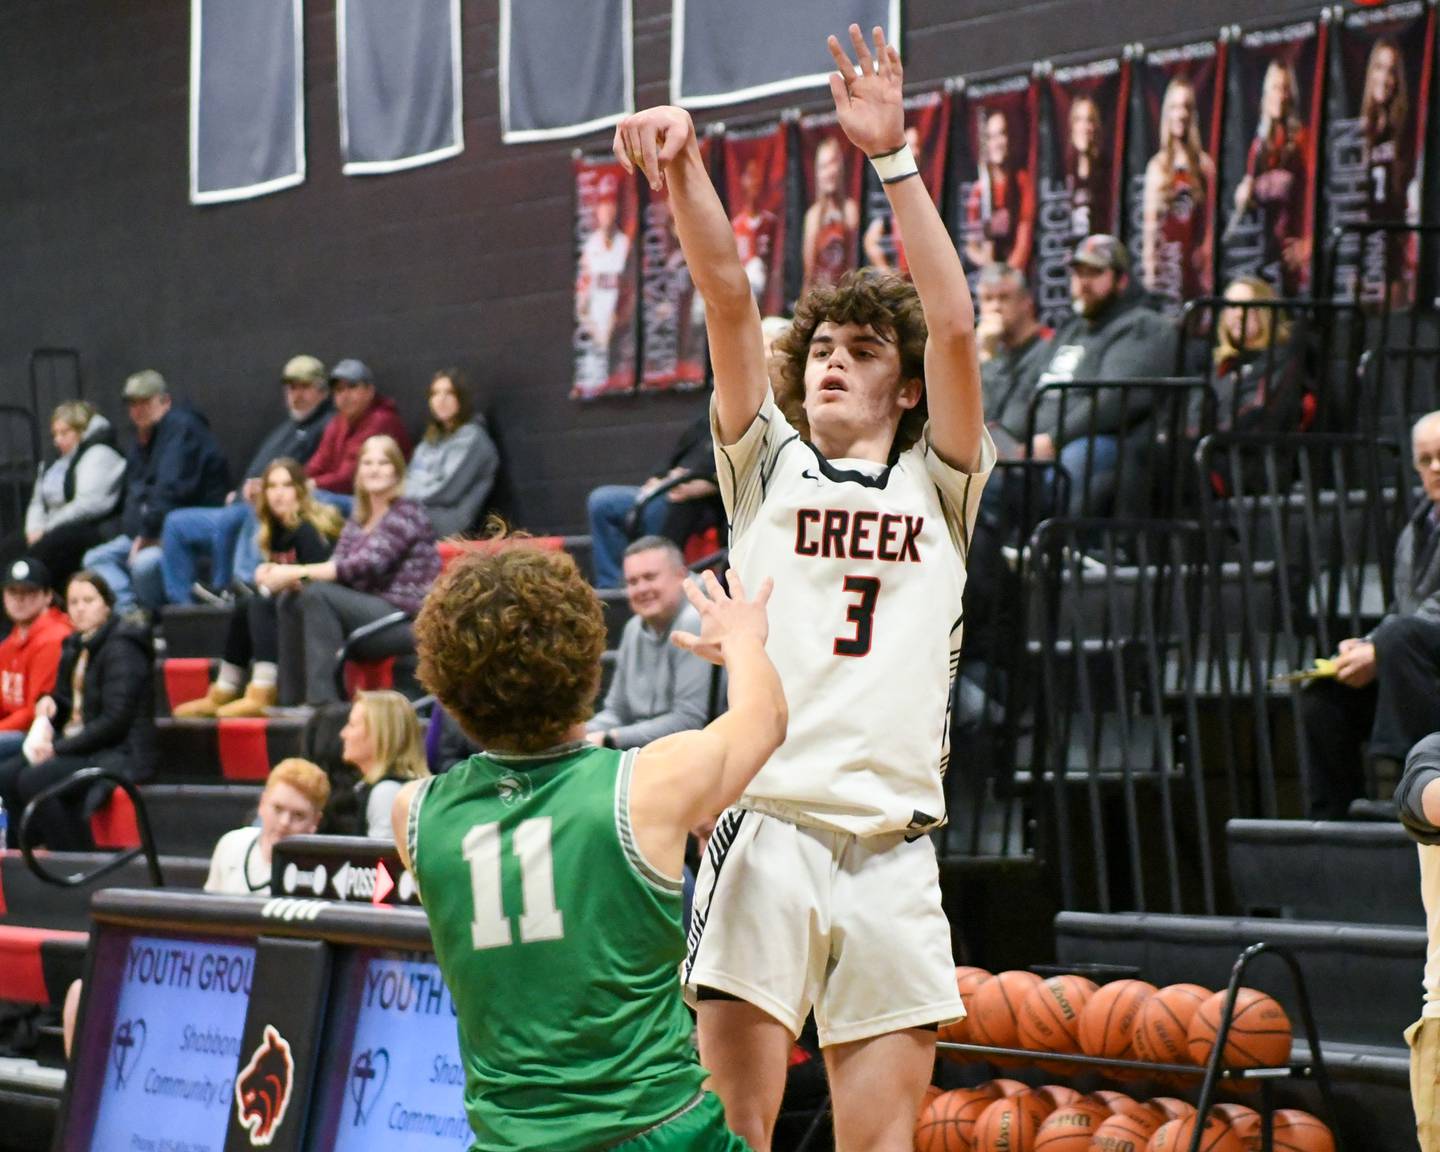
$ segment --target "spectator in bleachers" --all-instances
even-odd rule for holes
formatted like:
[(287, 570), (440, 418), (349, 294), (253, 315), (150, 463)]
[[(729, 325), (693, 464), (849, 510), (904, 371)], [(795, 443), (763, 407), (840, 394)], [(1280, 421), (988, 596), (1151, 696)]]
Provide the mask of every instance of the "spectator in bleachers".
[[(249, 584), (261, 559), (255, 538), (258, 525), (254, 511), (261, 488), (261, 474), (269, 463), (283, 458), (298, 460), (303, 466), (316, 451), (323, 431), (334, 412), (323, 364), (313, 356), (301, 355), (288, 360), (281, 375), (287, 418), (268, 433), (248, 463), (241, 486), (225, 495), (223, 506), (178, 509), (166, 517), (162, 534), (162, 567), (166, 601), (184, 604), (197, 598), (211, 602), (230, 598), (232, 578)], [(211, 567), (208, 587), (196, 583), (197, 562), (208, 555)]]
[(270, 893), (271, 853), (275, 844), (292, 836), (314, 834), (330, 797), (330, 782), (324, 770), (309, 760), (293, 757), (281, 761), (269, 772), (258, 806), (258, 823), (226, 833), (215, 845), (204, 890), (209, 893), (239, 895), (266, 895)]
[(72, 631), (68, 617), (52, 604), (51, 575), (40, 560), (22, 556), (5, 570), (3, 596), (5, 614), (11, 624), (11, 631), (0, 643), (0, 763), (17, 755), (35, 716), (35, 703), (54, 688), (63, 639)]
[(361, 777), (357, 790), (362, 835), (385, 840), (394, 840), (390, 816), (395, 797), (405, 782), (430, 775), (425, 759), (421, 729), (410, 702), (398, 692), (383, 690), (357, 692), (347, 723), (341, 732), (343, 759), (359, 770)]
[(423, 504), (439, 538), (458, 535), (471, 530), (494, 485), (500, 458), (482, 417), (474, 412), (472, 399), (458, 370), (445, 368), (433, 376), (428, 395), (429, 419), (421, 442), (416, 447), (406, 474), (404, 495)]
[(347, 358), (336, 364), (330, 373), (329, 382), (336, 413), (325, 426), (319, 445), (307, 463), (307, 474), (322, 499), (349, 514), (353, 504), (357, 467), (362, 447), (372, 436), (388, 436), (399, 445), (403, 457), (407, 459), (413, 446), (392, 398), (377, 393), (369, 367), (357, 359)]
[(978, 285), (979, 321), (977, 332), (983, 359), (981, 371), (984, 413), (1000, 458), (1016, 459), (1023, 456), (1029, 402), (1050, 359), (1052, 332), (1037, 322), (1034, 300), (1023, 272), (1004, 264), (991, 264), (982, 271)]
[[(138, 782), (152, 775), (155, 759), (151, 638), (147, 630), (115, 614), (116, 597), (102, 575), (84, 569), (71, 577), (67, 587), (67, 611), (75, 630), (64, 640), (54, 690), (35, 704), (36, 718), (20, 755), (0, 764), (0, 793), (8, 810), (18, 814), (41, 791), (86, 767), (104, 767)], [(86, 850), (91, 844), (87, 820), (110, 796), (110, 785), (96, 784), (83, 795), (48, 803), (37, 810), (41, 840), (53, 850)], [(18, 831), (18, 819), (10, 824), (11, 845)]]
[(592, 490), (587, 501), (591, 532), (593, 577), (596, 588), (618, 588), (622, 581), (622, 559), (631, 535), (626, 526), (633, 509), (661, 484), (688, 474), (689, 478), (639, 508), (636, 534), (647, 536), (662, 534), (682, 545), (684, 540), (709, 523), (719, 523), (723, 515), (716, 512), (719, 491), (716, 480), (708, 410), (687, 427), (667, 460), (640, 486), (608, 485)]
[(301, 595), (281, 601), (281, 630), (296, 629), (303, 638), (304, 701), (315, 705), (339, 701), (335, 684), (336, 654), (349, 632), (399, 611), (413, 617), (441, 568), (433, 527), (421, 504), (402, 495), (406, 468), (400, 446), (390, 436), (375, 436), (366, 441), (360, 454), (353, 511), (329, 560), (319, 563), (275, 566), (274, 579), (301, 583)]
[(1423, 974), (1423, 1004), (1420, 1018), (1403, 1033), (1410, 1052), (1410, 1084), (1420, 1152), (1440, 1152), (1440, 731), (1423, 737), (1408, 753), (1405, 772), (1395, 793), (1400, 822), (1417, 842), (1420, 868), (1420, 892), (1427, 923), (1427, 954)]
[[(1094, 234), (1079, 242), (1071, 259), (1071, 292), (1075, 315), (1056, 332), (1040, 384), (1070, 381), (1112, 381), (1167, 377), (1174, 372), (1178, 333), (1172, 324), (1147, 306), (1142, 292), (1130, 279), (1130, 255), (1122, 242), (1112, 235)], [(1089, 510), (1103, 509), (1109, 501), (1127, 419), (1138, 420), (1146, 413), (1142, 403), (1132, 402), (1126, 409), (1119, 394), (1112, 391), (1096, 403), (1077, 397), (1066, 397), (1062, 422), (1059, 396), (1048, 399), (1037, 414), (1037, 431), (1030, 447), (1033, 460), (1057, 460), (1071, 476), (1070, 511), (1078, 513), (1086, 496), (1080, 478), (1090, 472)], [(1093, 429), (1091, 407), (1096, 407)]]
[(160, 542), (165, 517), (178, 508), (221, 504), (228, 489), (228, 471), (224, 455), (204, 419), (192, 410), (173, 407), (167, 383), (158, 371), (145, 370), (128, 377), (123, 393), (137, 438), (128, 455), (120, 535), (85, 552), (84, 566), (99, 573), (113, 590), (117, 610), (123, 614), (139, 603), (148, 610), (158, 609), (165, 601)]
[(105, 540), (105, 521), (114, 514), (122, 497), (126, 464), (124, 456), (118, 451), (114, 427), (87, 402), (77, 400), (58, 404), (51, 417), (51, 437), (59, 457), (41, 469), (26, 513), (23, 540), (16, 540), (7, 551), (7, 560), (25, 553), (43, 562), (58, 590), (81, 564), (84, 553)]
[(1440, 730), (1440, 410), (1421, 417), (1412, 430), (1413, 461), (1426, 494), (1397, 541), (1394, 566), (1395, 603), (1371, 634), (1340, 641), (1335, 678), (1309, 681), (1300, 692), (1299, 705), (1309, 756), (1302, 758), (1307, 816), (1311, 819), (1340, 819), (1346, 815), (1351, 801), (1364, 795), (1364, 756), (1399, 763), (1421, 737)]
[(671, 634), (676, 631), (698, 634), (699, 614), (685, 599), (683, 585), (689, 573), (678, 547), (665, 537), (646, 536), (628, 546), (623, 563), (626, 592), (633, 615), (624, 626), (615, 671), (602, 709), (586, 723), (587, 739), (598, 746), (615, 749), (637, 748), (674, 732), (703, 728), (708, 721), (712, 664), (671, 644)]
[[(278, 599), (299, 589), (299, 578), (290, 570), (299, 565), (322, 563), (330, 557), (345, 522), (338, 510), (317, 500), (307, 486), (303, 465), (291, 458), (271, 461), (262, 473), (257, 498), (258, 521), (257, 544), (263, 560), (256, 570), (257, 594), (240, 596), (230, 616), (225, 646), (217, 676), (203, 698), (178, 705), (173, 711), (177, 719), (257, 717), (279, 702), (280, 625)], [(285, 703), (292, 703), (299, 686), (286, 685)], [(245, 681), (246, 666), (252, 667), (248, 686)]]
[[(1271, 308), (1223, 308), (1217, 327), (1213, 379), (1217, 395), (1217, 426), (1218, 430), (1260, 434), (1294, 433), (1301, 429), (1304, 395), (1304, 364), (1287, 316)], [(1272, 301), (1278, 298), (1273, 286), (1258, 276), (1242, 276), (1228, 284), (1224, 296), (1238, 305), (1259, 301)], [(1192, 430), (1199, 432), (1198, 421), (1192, 419)]]

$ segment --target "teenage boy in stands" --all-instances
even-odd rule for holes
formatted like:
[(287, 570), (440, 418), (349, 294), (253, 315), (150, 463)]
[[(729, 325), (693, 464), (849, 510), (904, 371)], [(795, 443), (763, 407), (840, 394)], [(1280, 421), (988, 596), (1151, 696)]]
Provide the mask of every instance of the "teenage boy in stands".
[[(5, 614), (11, 625), (10, 633), (0, 642), (0, 763), (18, 754), (35, 714), (35, 703), (53, 690), (63, 640), (73, 630), (68, 617), (53, 604), (48, 569), (38, 560), (27, 556), (14, 561), (5, 571), (3, 597)], [(20, 813), (11, 813), (10, 820), (17, 821)]]
[(369, 437), (384, 435), (394, 439), (408, 461), (413, 447), (393, 399), (378, 393), (370, 369), (358, 359), (348, 358), (337, 363), (330, 373), (329, 383), (336, 412), (325, 428), (318, 446), (306, 465), (306, 472), (318, 498), (339, 508), (348, 516), (352, 510), (355, 480), (361, 448)]

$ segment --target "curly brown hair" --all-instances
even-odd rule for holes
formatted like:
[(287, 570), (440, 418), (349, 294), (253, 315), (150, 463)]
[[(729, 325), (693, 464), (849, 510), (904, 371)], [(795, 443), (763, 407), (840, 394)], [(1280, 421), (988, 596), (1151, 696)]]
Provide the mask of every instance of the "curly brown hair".
[(430, 591), (414, 625), (419, 657), (419, 678), (468, 735), (482, 747), (524, 752), (538, 751), (561, 743), (570, 729), (590, 718), (599, 684), (600, 658), (606, 645), (606, 629), (599, 599), (568, 554), (529, 548), (521, 538), (492, 553), (466, 555), (451, 564)]
[[(792, 327), (775, 341), (770, 371), (777, 405), (803, 438), (810, 438), (804, 407), (804, 377), (811, 342), (820, 323), (870, 325), (881, 337), (895, 341), (900, 355), (900, 381), (924, 378), (924, 353), (928, 332), (921, 304), (913, 285), (898, 276), (879, 274), (869, 269), (847, 272), (836, 285), (816, 287), (797, 303)], [(894, 444), (895, 451), (904, 451), (918, 441), (929, 416), (923, 391), (918, 405), (902, 414)]]

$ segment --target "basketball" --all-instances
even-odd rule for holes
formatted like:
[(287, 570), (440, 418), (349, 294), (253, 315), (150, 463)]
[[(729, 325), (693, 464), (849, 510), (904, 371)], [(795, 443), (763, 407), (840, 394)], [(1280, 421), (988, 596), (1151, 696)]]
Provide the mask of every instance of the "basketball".
[(921, 1104), (921, 1113), (938, 1096), (943, 1094), (943, 1089), (933, 1084), (926, 1086), (924, 1095)]
[(1169, 1120), (1185, 1119), (1195, 1114), (1196, 1109), (1189, 1103), (1181, 1099), (1173, 1097), (1153, 1097), (1149, 1103), (1160, 1108)]
[(994, 1099), (993, 1095), (984, 1089), (957, 1089), (941, 1093), (930, 1100), (922, 1110), (916, 1127), (915, 1138), (915, 1152), (972, 1152), (974, 1123)]
[(1093, 1097), (1100, 1099), (1114, 1115), (1127, 1115), (1144, 1117), (1157, 1113), (1163, 1121), (1165, 1117), (1157, 1112), (1149, 1103), (1142, 1102), (1125, 1093), (1111, 1090), (1102, 1090), (1094, 1093)]
[(1292, 1109), (1281, 1109), (1274, 1112), (1273, 1145), (1275, 1152), (1334, 1152), (1335, 1146), (1333, 1135), (1328, 1127), (1316, 1117), (1304, 1111)]
[[(1237, 993), (1222, 1061), (1224, 1066), (1239, 1068), (1285, 1065), (1290, 1059), (1292, 1039), (1290, 1022), (1282, 1007), (1271, 997), (1255, 989), (1241, 988)], [(1204, 1064), (1210, 1057), (1224, 1010), (1227, 993), (1222, 990), (1209, 998), (1198, 1008), (1188, 1027), (1188, 1048), (1193, 1063)]]
[(1151, 1137), (1165, 1119), (1158, 1109), (1142, 1109), (1132, 1113), (1117, 1113), (1104, 1120), (1095, 1132), (1092, 1142), (1093, 1152), (1145, 1152)]
[[(970, 1009), (969, 999), (974, 990), (983, 982), (991, 978), (991, 974), (983, 969), (970, 966), (957, 966), (955, 970), (957, 991), (966, 1008), (967, 1016), (939, 1028), (937, 1038), (940, 1042), (953, 1043), (971, 1043), (968, 1014)], [(974, 1059), (964, 1054), (942, 1051), (941, 1054), (944, 1058), (958, 1062), (964, 1062)]]
[(1031, 1050), (1064, 1053), (1079, 1052), (1080, 1015), (1097, 987), (1092, 981), (1072, 974), (1048, 978), (1030, 990), (1021, 1004), (1019, 1016), (1019, 1037), (1021, 1046)]
[(1135, 1055), (1132, 1033), (1140, 1008), (1158, 990), (1146, 981), (1125, 979), (1104, 985), (1091, 995), (1081, 1014), (1079, 1032), (1080, 1050), (1088, 1055), (1113, 1059), (1133, 1059)]
[(1039, 976), (1021, 969), (1002, 972), (979, 984), (970, 996), (969, 1035), (974, 1043), (999, 1047), (1019, 1048), (1019, 1008), (1028, 993), (1042, 982)]
[(1006, 1098), (1016, 1101), (1035, 1121), (1037, 1129), (1057, 1107), (1048, 1095), (1039, 1090), (1029, 1089)]
[(1141, 1005), (1132, 1034), (1136, 1055), (1141, 1060), (1157, 1063), (1185, 1064), (1191, 1062), (1188, 1046), (1188, 1029), (1197, 1009), (1211, 994), (1209, 990), (1194, 984), (1177, 984), (1161, 988)]
[(1259, 1152), (1261, 1145), (1261, 1134), (1262, 1118), (1256, 1110), (1245, 1105), (1236, 1103), (1223, 1103), (1213, 1107), (1211, 1112), (1225, 1118), (1246, 1152)]
[[(1193, 1115), (1188, 1118), (1169, 1120), (1154, 1133), (1148, 1146), (1148, 1152), (1187, 1152), (1191, 1147), (1195, 1128), (1200, 1119), (1199, 1115)], [(1205, 1118), (1199, 1146), (1200, 1152), (1244, 1152), (1244, 1146), (1233, 1132), (1223, 1117), (1212, 1113)]]
[(994, 1097), (1011, 1097), (1029, 1091), (1028, 1086), (1018, 1080), (1000, 1078), (984, 1082), (980, 1087), (991, 1091)]
[(1098, 1103), (1083, 1100), (1058, 1109), (1049, 1116), (1039, 1128), (1034, 1146), (1035, 1152), (1089, 1152), (1094, 1134), (1102, 1122), (1110, 1117), (1109, 1111)]
[(1067, 1086), (1059, 1085), (1046, 1085), (1034, 1090), (1036, 1094), (1043, 1096), (1047, 1099), (1052, 1109), (1067, 1107), (1082, 1099), (1082, 1094), (1076, 1090)]
[(995, 1101), (981, 1114), (974, 1127), (974, 1152), (1032, 1152), (1040, 1122), (1026, 1096), (1015, 1096)]

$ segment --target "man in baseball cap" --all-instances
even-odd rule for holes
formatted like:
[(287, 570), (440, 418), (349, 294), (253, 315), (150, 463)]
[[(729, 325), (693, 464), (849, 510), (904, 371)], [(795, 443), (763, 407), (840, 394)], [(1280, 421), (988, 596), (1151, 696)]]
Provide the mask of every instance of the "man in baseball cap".
[[(194, 599), (221, 604), (234, 597), (229, 588), (234, 580), (250, 583), (261, 560), (255, 538), (258, 527), (254, 506), (264, 469), (277, 458), (288, 457), (305, 464), (316, 452), (325, 428), (335, 411), (323, 362), (316, 357), (302, 354), (291, 357), (280, 372), (280, 387), (287, 416), (265, 436), (248, 463), (240, 486), (226, 495), (223, 507), (200, 507), (178, 510), (167, 516), (162, 533), (162, 569), (167, 603), (186, 603)], [(197, 564), (208, 555), (211, 566), (209, 585), (196, 582)]]
[(319, 446), (307, 464), (306, 471), (319, 497), (349, 513), (352, 504), (356, 470), (361, 447), (371, 435), (388, 435), (395, 439), (408, 460), (413, 445), (392, 399), (377, 392), (371, 370), (359, 359), (345, 358), (334, 365), (329, 374), (336, 414), (326, 426)]
[(53, 605), (49, 572), (40, 560), (27, 556), (14, 560), (3, 572), (3, 605), (11, 629), (0, 645), (0, 774), (5, 771), (4, 763), (17, 755), (34, 717), (37, 700), (54, 689), (62, 642), (72, 629), (67, 616)]

